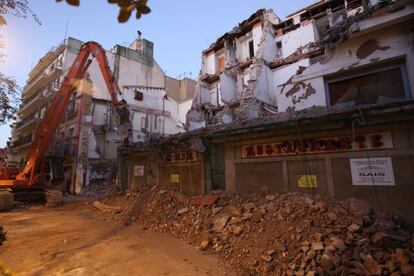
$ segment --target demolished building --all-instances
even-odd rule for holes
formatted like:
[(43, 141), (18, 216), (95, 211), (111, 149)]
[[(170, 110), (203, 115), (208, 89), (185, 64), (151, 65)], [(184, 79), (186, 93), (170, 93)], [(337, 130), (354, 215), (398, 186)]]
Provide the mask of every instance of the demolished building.
[(353, 197), (368, 201), (376, 209), (391, 211), (414, 222), (414, 214), (411, 207), (414, 191), (411, 181), (414, 177), (414, 110), (413, 104), (414, 70), (414, 4), (410, 1), (333, 1), (320, 1), (281, 20), (270, 10), (260, 10), (233, 30), (217, 40), (211, 47), (203, 52), (203, 64), (192, 106), (187, 115), (188, 132), (171, 136), (165, 139), (152, 140), (141, 147), (120, 147), (119, 152), (118, 189), (137, 189), (148, 184), (172, 187), (191, 195), (208, 194), (215, 190), (243, 193), (300, 191), (343, 199)]
[[(72, 96), (53, 141), (49, 148), (47, 156), (63, 164), (66, 192), (80, 193), (90, 182), (109, 179), (114, 172), (116, 166), (117, 148), (122, 143), (119, 131), (119, 119), (111, 101), (97, 62), (93, 61), (84, 80), (76, 82), (77, 90)], [(117, 81), (130, 110), (130, 120), (132, 124), (132, 143), (141, 143), (147, 141), (150, 137), (168, 135), (184, 131), (185, 116), (194, 93), (195, 81), (187, 78), (180, 80), (167, 77), (153, 57), (153, 43), (142, 38), (138, 31), (138, 36), (129, 47), (118, 45), (106, 53), (114, 77)], [(9, 161), (20, 166), (24, 165), (35, 132), (51, 101), (50, 100), (60, 87), (66, 74), (76, 57), (83, 42), (74, 38), (68, 38), (41, 58), (31, 71), (22, 95), (22, 105), (19, 110), (18, 118), (13, 125), (10, 147), (11, 153)], [(178, 86), (182, 91), (176, 92)]]
[[(192, 108), (187, 117), (187, 126), (189, 130), (201, 127), (229, 123), (235, 120), (245, 120), (264, 117), (291, 109), (300, 110), (314, 106), (321, 106), (386, 103), (411, 97), (410, 87), (414, 86), (413, 80), (407, 77), (413, 70), (411, 35), (410, 24), (401, 24), (412, 17), (412, 5), (404, 6), (410, 1), (389, 1), (342, 0), (338, 1), (320, 1), (289, 16), (282, 21), (270, 10), (260, 10), (219, 39), (203, 52), (203, 63), (196, 94)], [(391, 89), (390, 84), (395, 81), (399, 89)], [(369, 83), (376, 83), (377, 87), (369, 87)]]

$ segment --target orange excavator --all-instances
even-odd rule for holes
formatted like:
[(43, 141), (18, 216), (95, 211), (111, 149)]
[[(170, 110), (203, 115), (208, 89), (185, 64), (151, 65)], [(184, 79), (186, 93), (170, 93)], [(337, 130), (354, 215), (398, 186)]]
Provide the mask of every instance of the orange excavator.
[(46, 152), (61, 121), (62, 116), (73, 92), (77, 89), (76, 85), (77, 81), (83, 79), (94, 57), (97, 61), (113, 103), (119, 116), (121, 126), (126, 130), (123, 136), (124, 143), (128, 141), (130, 130), (129, 110), (125, 100), (119, 98), (122, 94), (118, 86), (117, 81), (113, 78), (106, 56), (105, 51), (100, 44), (93, 42), (87, 42), (82, 45), (80, 51), (69, 70), (59, 90), (54, 96), (51, 104), (41, 121), (33, 139), (26, 163), (22, 171), (20, 171), (16, 168), (5, 166), (0, 169), (0, 188), (23, 189), (29, 189), (35, 187), (42, 187), (44, 179), (45, 162)]

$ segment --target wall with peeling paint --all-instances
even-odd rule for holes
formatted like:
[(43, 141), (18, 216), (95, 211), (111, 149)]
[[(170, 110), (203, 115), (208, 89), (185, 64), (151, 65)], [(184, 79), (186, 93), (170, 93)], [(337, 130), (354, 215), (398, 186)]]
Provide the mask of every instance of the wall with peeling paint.
[[(380, 68), (381, 63), (400, 60), (405, 64), (411, 97), (414, 85), (414, 54), (413, 50), (414, 44), (414, 35), (410, 28), (409, 24), (400, 24), (390, 25), (392, 21), (384, 19), (380, 20), (387, 26), (379, 29), (379, 25), (368, 25), (366, 21), (362, 20), (359, 24), (365, 27), (363, 32), (356, 35), (327, 52), (324, 59), (312, 65), (306, 65), (307, 61), (304, 60), (301, 66), (306, 66), (308, 67), (299, 74), (293, 72), (299, 68), (297, 63), (275, 70), (273, 75), (277, 88), (276, 95), (278, 103), (278, 111), (283, 112), (290, 108), (298, 110), (314, 106), (324, 106), (328, 105), (325, 84), (326, 79), (338, 77), (345, 73), (351, 73), (358, 69)], [(391, 18), (399, 18), (407, 12), (403, 10), (399, 16), (394, 13)], [(379, 20), (368, 19), (373, 24), (378, 24)], [(284, 79), (288, 76), (290, 78), (281, 84), (278, 80)], [(316, 91), (308, 91), (310, 86)]]

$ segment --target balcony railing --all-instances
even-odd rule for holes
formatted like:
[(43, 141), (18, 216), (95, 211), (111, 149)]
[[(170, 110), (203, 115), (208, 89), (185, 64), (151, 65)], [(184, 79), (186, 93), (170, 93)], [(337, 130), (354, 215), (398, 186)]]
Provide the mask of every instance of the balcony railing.
[(23, 98), (27, 97), (30, 98), (32, 93), (36, 93), (33, 91), (36, 91), (44, 85), (56, 78), (62, 71), (62, 67), (61, 66), (57, 66), (52, 70), (48, 72), (43, 72), (40, 74), (32, 81), (25, 86), (23, 90), (22, 95)]
[(40, 93), (38, 94), (33, 97), (31, 97), (31, 99), (22, 105), (21, 106), (19, 110), (19, 113), (24, 113), (29, 107), (33, 105), (38, 101), (43, 98), (41, 94)]
[(39, 119), (35, 117), (35, 115), (33, 114), (31, 115), (29, 115), (28, 118), (20, 122), (16, 125), (16, 131), (19, 131), (33, 123), (36, 123)]
[(27, 135), (17, 140), (12, 142), (11, 146), (12, 148), (16, 148), (27, 144), (30, 144), (32, 140), (32, 134), (28, 134), (30, 135)]
[(29, 74), (29, 78), (27, 82), (32, 83), (35, 78), (36, 78), (37, 74), (49, 66), (51, 62), (57, 58), (59, 54), (64, 48), (67, 43), (67, 40), (65, 39), (58, 45), (51, 48), (39, 61)]
[(74, 138), (70, 138), (72, 139), (66, 139), (64, 142), (64, 144), (57, 144), (51, 151), (52, 154), (59, 156), (73, 156), (75, 155), (75, 151), (76, 139)]

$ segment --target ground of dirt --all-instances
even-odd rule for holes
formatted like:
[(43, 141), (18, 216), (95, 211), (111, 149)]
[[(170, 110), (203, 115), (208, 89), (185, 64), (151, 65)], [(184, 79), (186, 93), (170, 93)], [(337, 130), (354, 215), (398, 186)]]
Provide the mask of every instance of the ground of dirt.
[(0, 213), (0, 223), (7, 231), (7, 237), (0, 249), (0, 263), (18, 275), (226, 275), (231, 273), (218, 260), (216, 256), (203, 254), (193, 247), (170, 235), (158, 232), (141, 230), (136, 224), (126, 227), (124, 223), (111, 220), (101, 216), (92, 206), (92, 202), (72, 198), (59, 207), (48, 207), (40, 205), (31, 205)]
[(115, 214), (101, 213), (110, 220), (123, 222), (127, 225), (138, 225), (142, 228), (173, 235), (193, 245), (202, 252), (216, 254), (240, 275), (406, 275), (414, 275), (414, 239), (412, 226), (399, 217), (373, 211), (367, 203), (356, 199), (340, 201), (320, 196), (300, 193), (269, 194), (265, 193), (243, 196), (222, 192), (200, 197), (187, 197), (178, 191), (166, 190), (155, 187), (149, 187), (139, 192), (129, 192), (124, 195), (109, 195), (103, 202), (109, 206), (115, 206), (121, 210)]

